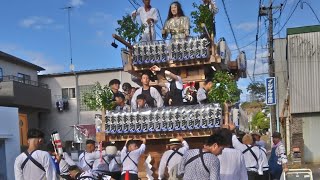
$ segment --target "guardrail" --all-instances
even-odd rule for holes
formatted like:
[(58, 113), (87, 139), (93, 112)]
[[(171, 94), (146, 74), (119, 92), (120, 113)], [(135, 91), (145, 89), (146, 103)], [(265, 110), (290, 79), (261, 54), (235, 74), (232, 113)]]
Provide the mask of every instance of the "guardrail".
[(31, 85), (37, 87), (45, 88), (47, 89), (49, 88), (47, 84), (41, 83), (39, 82), (26, 79), (12, 75), (8, 75), (10, 76), (3, 76), (1, 77), (0, 75), (0, 82), (3, 81), (3, 82), (7, 82), (12, 81), (21, 83)]

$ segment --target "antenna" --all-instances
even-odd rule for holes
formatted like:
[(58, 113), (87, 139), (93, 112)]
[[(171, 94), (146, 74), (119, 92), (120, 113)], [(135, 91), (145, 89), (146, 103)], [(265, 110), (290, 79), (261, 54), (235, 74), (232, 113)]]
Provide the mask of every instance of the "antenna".
[(68, 14), (68, 28), (69, 38), (69, 42), (70, 58), (70, 70), (73, 71), (74, 71), (73, 58), (72, 53), (73, 55), (72, 50), (72, 40), (71, 29), (71, 25), (70, 12), (73, 8), (72, 6), (68, 6), (60, 9), (67, 10)]

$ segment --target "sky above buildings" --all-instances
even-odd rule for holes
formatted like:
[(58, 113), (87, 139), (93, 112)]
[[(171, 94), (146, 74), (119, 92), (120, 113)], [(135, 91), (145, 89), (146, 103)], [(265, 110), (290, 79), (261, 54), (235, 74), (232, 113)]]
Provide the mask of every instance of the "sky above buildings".
[[(11, 54), (41, 66), (47, 70), (42, 73), (64, 72), (69, 71), (70, 60), (68, 28), (68, 18), (67, 11), (61, 8), (70, 6), (74, 7), (71, 12), (71, 29), (72, 39), (73, 61), (76, 70), (97, 69), (115, 67), (122, 67), (120, 52), (122, 45), (115, 49), (110, 45), (113, 40), (112, 35), (117, 27), (117, 20), (127, 13), (131, 13), (135, 8), (126, 0), (52, 0), (48, 1), (38, 0), (30, 0), (26, 1), (16, 0), (7, 1), (3, 0), (0, 3), (0, 20), (1, 24), (0, 33), (0, 50)], [(258, 0), (225, 0), (226, 8), (232, 24), (239, 47), (246, 52), (248, 61), (248, 72), (252, 78), (254, 61), (255, 43), (250, 43), (254, 41), (257, 30), (258, 6)], [(286, 4), (282, 11), (275, 10), (274, 17), (275, 18), (274, 29), (275, 38), (285, 38), (287, 27), (295, 27), (311, 25), (317, 25), (318, 21), (306, 3), (300, 3), (305, 1), (312, 7), (317, 15), (320, 16), (320, 1), (316, 0), (274, 0), (274, 6), (279, 6), (281, 3)], [(258, 46), (255, 74), (255, 80), (259, 81), (263, 81), (268, 70), (266, 46), (267, 42), (266, 34), (268, 22), (265, 17), (261, 18)], [(233, 60), (237, 55), (237, 50), (233, 36), (222, 4), (222, 0), (216, 0), (219, 11), (216, 17), (217, 40), (221, 37), (225, 37), (233, 54)], [(173, 0), (152, 0), (152, 5), (159, 9), (163, 24), (167, 16), (169, 5)], [(193, 11), (192, 3), (195, 2), (199, 4), (201, 0), (180, 0), (186, 15), (190, 16), (191, 11)], [(238, 84), (241, 89), (245, 90), (246, 86), (250, 83), (250, 78), (239, 80)], [(262, 0), (262, 4), (268, 5), (269, 0)], [(285, 23), (295, 8), (295, 10), (290, 19), (285, 25)], [(142, 0), (135, 0), (137, 3), (142, 4)], [(242, 96), (242, 100), (245, 100), (245, 92)], [(162, 27), (161, 22), (158, 22), (159, 27)], [(160, 29), (157, 30), (160, 35)], [(278, 34), (276, 33), (282, 29)]]

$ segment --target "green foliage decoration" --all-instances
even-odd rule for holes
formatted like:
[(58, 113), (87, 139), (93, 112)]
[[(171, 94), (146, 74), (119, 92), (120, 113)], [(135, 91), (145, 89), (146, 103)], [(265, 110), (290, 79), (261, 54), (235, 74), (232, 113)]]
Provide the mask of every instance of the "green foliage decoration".
[(109, 110), (114, 110), (115, 106), (115, 102), (111, 100), (113, 99), (113, 93), (110, 87), (106, 86), (108, 85), (103, 86), (98, 82), (96, 82), (91, 90), (83, 95), (84, 103), (92, 110), (104, 110), (102, 109)]
[(120, 27), (116, 28), (116, 33), (117, 31), (118, 35), (125, 39), (127, 42), (131, 43), (135, 43), (136, 41), (136, 37), (143, 32), (145, 28), (144, 25), (140, 25), (139, 23), (135, 22), (129, 14), (126, 15), (122, 17), (122, 19), (117, 21), (117, 22), (119, 26)]
[(259, 112), (255, 114), (252, 118), (251, 124), (252, 128), (253, 129), (258, 130), (269, 129), (270, 127), (270, 120), (263, 112)]
[(225, 102), (230, 101), (231, 103), (235, 103), (239, 101), (240, 99), (240, 95), (242, 91), (238, 89), (236, 81), (234, 79), (233, 75), (227, 72), (223, 71), (219, 71), (217, 72), (216, 72), (213, 79), (212, 78), (213, 85), (210, 91), (208, 92), (208, 96), (209, 102), (213, 102), (222, 104)]
[(210, 35), (213, 33), (214, 26), (213, 22), (214, 20), (214, 16), (213, 14), (207, 6), (201, 5), (197, 5), (197, 3), (193, 3), (193, 7), (197, 10), (191, 12), (191, 14), (192, 20), (195, 25), (194, 29), (192, 30), (196, 33), (204, 32), (203, 31), (203, 27), (202, 29), (201, 25), (203, 22), (205, 24)]

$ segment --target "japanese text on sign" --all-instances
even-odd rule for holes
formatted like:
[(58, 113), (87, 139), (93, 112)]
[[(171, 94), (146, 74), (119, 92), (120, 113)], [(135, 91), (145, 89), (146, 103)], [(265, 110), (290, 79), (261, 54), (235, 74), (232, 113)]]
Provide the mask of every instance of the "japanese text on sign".
[(269, 105), (275, 105), (276, 103), (276, 81), (275, 77), (270, 77), (266, 79), (266, 104)]

